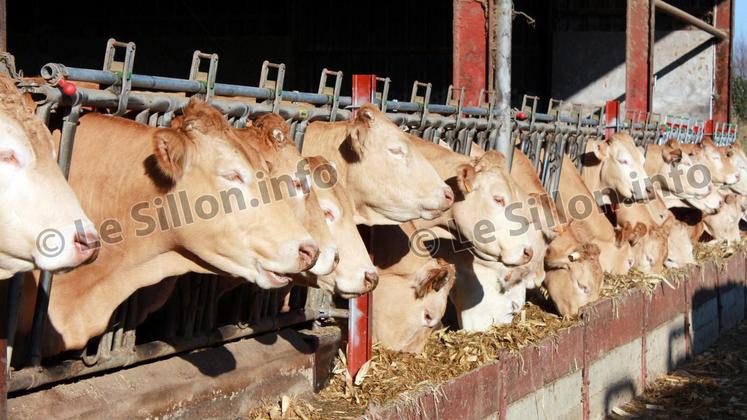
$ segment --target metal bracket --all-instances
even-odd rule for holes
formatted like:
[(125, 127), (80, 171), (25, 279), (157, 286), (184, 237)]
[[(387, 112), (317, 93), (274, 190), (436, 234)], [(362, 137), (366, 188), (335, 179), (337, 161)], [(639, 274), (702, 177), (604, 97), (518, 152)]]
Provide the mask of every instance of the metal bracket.
[[(204, 97), (205, 101), (209, 102), (213, 99), (215, 90), (215, 84), (218, 62), (218, 54), (203, 53), (198, 50), (194, 50), (189, 76), (189, 80), (197, 81), (205, 86), (205, 92)], [(204, 59), (210, 59), (208, 73), (201, 72), (199, 71), (201, 62)]]
[(378, 86), (378, 82), (383, 82), (383, 88), (382, 92), (376, 91), (375, 96), (375, 100), (379, 101), (381, 113), (385, 113), (387, 109), (387, 105), (389, 90), (391, 79), (388, 77), (383, 78), (377, 77), (376, 80)]
[[(280, 64), (272, 63), (266, 60), (262, 64), (259, 86), (260, 88), (264, 88), (273, 91), (273, 98), (272, 112), (277, 114), (282, 98), (282, 92), (285, 70), (285, 64), (281, 63)], [(271, 68), (277, 69), (277, 78), (274, 80), (268, 78), (269, 70)]]
[[(533, 130), (536, 120), (536, 113), (540, 97), (534, 96), (524, 95), (522, 101), (521, 112), (530, 112), (530, 116), (529, 131)], [(548, 107), (552, 107), (553, 100), (551, 99), (549, 103)], [(527, 103), (531, 100), (531, 106)]]
[(465, 93), (465, 87), (460, 88), (460, 93), (459, 98), (455, 100), (453, 97), (454, 89), (453, 85), (449, 85), (447, 92), (447, 100), (446, 105), (456, 106), (457, 110), (455, 118), (455, 130), (459, 130), (462, 116), (463, 105), (464, 101)]
[[(120, 82), (107, 88), (118, 95), (118, 101), (117, 108), (112, 115), (118, 116), (124, 114), (127, 109), (128, 98), (131, 88), (131, 82), (133, 71), (134, 59), (136, 47), (134, 42), (123, 42), (117, 41), (113, 38), (109, 38), (107, 42), (103, 68), (104, 71), (108, 71), (114, 73), (118, 76)], [(125, 57), (123, 62), (115, 61), (116, 48), (125, 48)]]
[[(425, 124), (428, 113), (428, 109), (432, 87), (432, 83), (423, 83), (418, 81), (414, 81), (410, 101), (421, 105), (420, 125), (419, 129), (423, 128)], [(425, 91), (424, 96), (418, 96), (418, 92), (420, 87), (424, 87)]]
[[(319, 94), (324, 94), (332, 97), (332, 103), (330, 109), (329, 122), (335, 122), (339, 105), (341, 85), (343, 76), (343, 71), (334, 71), (324, 68), (321, 73), (318, 91)], [(334, 76), (335, 82), (333, 87), (327, 86), (327, 76)]]
[(3, 72), (9, 75), (11, 78), (16, 79), (23, 77), (23, 72), (16, 69), (15, 58), (11, 53), (7, 52), (0, 52), (0, 72)]

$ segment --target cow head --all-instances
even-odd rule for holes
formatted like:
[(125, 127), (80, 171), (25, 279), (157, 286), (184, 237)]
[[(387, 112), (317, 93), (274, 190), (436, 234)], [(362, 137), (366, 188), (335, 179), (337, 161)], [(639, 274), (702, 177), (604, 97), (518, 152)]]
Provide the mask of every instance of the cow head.
[(719, 147), (715, 144), (710, 136), (705, 136), (700, 144), (703, 151), (703, 156), (707, 165), (711, 172), (711, 181), (718, 186), (730, 186), (735, 184), (741, 179), (740, 169), (734, 165), (731, 158), (734, 157), (734, 151), (724, 147)]
[(575, 233), (574, 225), (572, 221), (549, 245), (544, 259), (546, 274), (545, 285), (553, 302), (561, 315), (573, 315), (578, 313), (579, 308), (590, 302), (598, 299), (603, 275), (599, 260), (600, 250), (594, 243), (584, 243)]
[(367, 104), (360, 108), (355, 118), (348, 122), (346, 138), (340, 147), (340, 153), (347, 162), (346, 188), (354, 195), (358, 219), (357, 223), (372, 225), (377, 224), (395, 224), (419, 218), (430, 220), (439, 216), (452, 205), (454, 198), (453, 192), (440, 178), (433, 167), (411, 143), (407, 134), (393, 123), (373, 105)]
[(693, 245), (686, 225), (680, 221), (674, 220), (668, 239), (668, 248), (667, 257), (664, 264), (666, 268), (674, 268), (685, 267), (686, 265), (695, 263)]
[(646, 175), (644, 164), (645, 160), (642, 151), (636, 146), (632, 137), (626, 133), (620, 132), (605, 140), (594, 140), (590, 141), (591, 150), (600, 163), (599, 186), (601, 191), (613, 191), (619, 197), (624, 199), (641, 200), (652, 198), (654, 190), (649, 186), (645, 185)]
[[(376, 268), (373, 264), (365, 245), (357, 229), (354, 218), (354, 203), (341, 184), (337, 183), (328, 187), (314, 183), (312, 188), (317, 194), (326, 225), (339, 247), (339, 261), (332, 274), (318, 277), (317, 284), (322, 288), (345, 298), (350, 298), (369, 292), (375, 288), (379, 278)], [(311, 170), (316, 173), (333, 164), (320, 156), (308, 158)]]
[(732, 191), (741, 195), (747, 195), (747, 157), (740, 142), (738, 141), (725, 147), (725, 151), (726, 157), (730, 160), (732, 164), (738, 171), (739, 178), (737, 182), (729, 186)]
[(704, 215), (703, 220), (705, 225), (705, 229), (715, 240), (724, 241), (735, 242), (740, 240), (739, 221), (742, 216), (742, 210), (736, 195), (730, 193), (725, 195), (718, 209), (714, 214)]
[(513, 184), (506, 168), (505, 158), (498, 151), (488, 151), (474, 164), (465, 164), (458, 168), (457, 181), (462, 197), (452, 205), (453, 218), (461, 234), (472, 243), (474, 253), (483, 259), (500, 262), (510, 266), (527, 264), (534, 254), (529, 237), (529, 217), (526, 204), (527, 195)]
[(153, 135), (155, 178), (161, 178), (166, 192), (183, 192), (187, 202), (194, 203), (195, 209), (202, 208), (203, 214), (197, 214), (193, 222), (173, 230), (176, 244), (218, 271), (245, 278), (264, 288), (283, 287), (291, 280), (281, 273), (295, 273), (309, 269), (315, 264), (319, 253), (318, 247), (293, 213), (286, 200), (278, 199), (268, 192), (271, 179), (275, 174), (269, 171), (257, 150), (238, 138), (234, 130), (220, 113), (208, 104), (192, 99), (175, 127), (156, 130)]
[(658, 273), (662, 271), (668, 254), (670, 233), (675, 220), (673, 216), (669, 216), (661, 225), (656, 224), (648, 226), (642, 225), (647, 231), (645, 235), (634, 248), (635, 260), (634, 267), (643, 273)]
[(658, 184), (657, 188), (662, 190), (662, 194), (671, 195), (681, 199), (696, 199), (707, 195), (710, 181), (710, 172), (708, 168), (703, 162), (703, 150), (695, 145), (681, 144), (674, 140), (670, 140), (665, 144), (661, 146), (661, 160), (658, 165), (658, 173), (650, 174), (652, 184)]
[(297, 217), (319, 246), (320, 254), (315, 265), (308, 271), (315, 275), (325, 275), (331, 273), (334, 269), (339, 257), (337, 244), (326, 226), (324, 215), (319, 205), (315, 189), (311, 188), (313, 180), (307, 159), (303, 158), (294, 143), (290, 140), (289, 127), (283, 118), (276, 114), (271, 113), (262, 115), (256, 118), (252, 127), (245, 129), (235, 130), (241, 138), (258, 149), (263, 158), (271, 165), (275, 174), (270, 184), (271, 193), (280, 196), (287, 193), (287, 200)]
[(98, 252), (98, 234), (92, 223), (84, 213), (73, 191), (67, 183), (55, 160), (55, 154), (50, 133), (41, 121), (33, 115), (9, 78), (0, 72), (0, 187), (5, 207), (0, 213), (0, 279), (9, 278), (16, 272), (27, 271), (37, 268), (53, 271), (66, 270), (93, 260)]
[(379, 285), (374, 291), (374, 299), (381, 302), (391, 302), (387, 305), (374, 305), (373, 324), (374, 342), (380, 342), (386, 347), (393, 350), (417, 353), (421, 352), (431, 333), (439, 326), (446, 309), (449, 293), (454, 284), (455, 278), (454, 266), (443, 261), (431, 259), (412, 275), (403, 277), (398, 275), (383, 274)]
[(457, 285), (452, 291), (451, 296), (457, 310), (461, 328), (470, 331), (485, 331), (493, 325), (510, 324), (515, 315), (520, 312), (526, 301), (526, 288), (523, 280), (529, 271), (529, 267), (507, 267), (494, 262), (493, 267), (483, 270), (481, 266), (464, 267), (457, 264)]

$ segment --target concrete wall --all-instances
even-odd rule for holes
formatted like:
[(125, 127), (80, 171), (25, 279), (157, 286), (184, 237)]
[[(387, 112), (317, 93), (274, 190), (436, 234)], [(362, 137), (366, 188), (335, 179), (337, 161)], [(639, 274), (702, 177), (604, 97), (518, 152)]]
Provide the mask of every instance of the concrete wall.
[[(554, 34), (552, 68), (552, 97), (571, 102), (601, 106), (606, 100), (623, 98), (625, 91), (625, 32), (558, 32)], [(707, 33), (695, 30), (683, 30), (670, 32), (658, 32), (654, 53), (654, 68), (656, 80), (653, 107), (655, 113), (682, 115), (700, 119), (707, 119), (710, 111), (710, 103), (713, 87), (714, 56), (715, 50)]]

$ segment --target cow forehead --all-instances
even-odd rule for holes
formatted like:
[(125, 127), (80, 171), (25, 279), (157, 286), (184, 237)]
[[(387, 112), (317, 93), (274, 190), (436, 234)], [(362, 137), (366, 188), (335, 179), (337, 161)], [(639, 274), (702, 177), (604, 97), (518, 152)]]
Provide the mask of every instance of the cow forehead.
[(34, 142), (32, 137), (28, 135), (19, 122), (12, 118), (8, 118), (5, 114), (0, 117), (0, 148), (5, 147), (12, 147), (31, 157), (35, 156), (36, 149), (34, 146), (41, 146), (40, 142)]

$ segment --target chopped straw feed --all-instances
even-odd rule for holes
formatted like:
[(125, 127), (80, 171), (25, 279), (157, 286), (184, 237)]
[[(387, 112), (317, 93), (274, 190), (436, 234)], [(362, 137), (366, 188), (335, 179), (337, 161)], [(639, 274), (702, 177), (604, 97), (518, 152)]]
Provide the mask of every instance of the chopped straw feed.
[[(283, 401), (256, 408), (250, 412), (250, 418), (266, 418), (337, 419), (356, 418), (364, 414), (368, 406), (381, 405), (397, 399), (406, 398), (404, 392), (431, 388), (436, 392), (437, 385), (499, 358), (503, 351), (516, 352), (579, 322), (577, 317), (563, 318), (543, 310), (533, 303), (527, 303), (521, 314), (509, 325), (494, 326), (486, 332), (453, 331), (444, 329), (432, 333), (421, 355), (388, 350), (376, 344), (373, 349), (373, 357), (353, 379), (347, 372), (345, 355), (340, 351), (328, 386), (308, 401), (284, 398)], [(661, 282), (674, 289), (690, 271), (690, 267), (678, 269), (668, 269), (662, 274), (644, 274), (634, 270), (625, 275), (604, 275), (601, 298), (609, 297), (613, 299), (623, 291), (638, 288), (651, 294)], [(696, 244), (695, 255), (698, 261), (714, 261), (719, 268), (723, 268), (727, 257), (747, 248), (744, 240), (736, 244), (714, 242)]]

